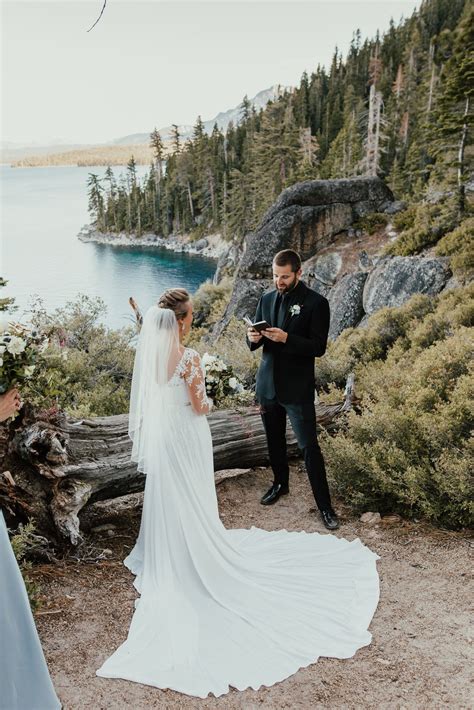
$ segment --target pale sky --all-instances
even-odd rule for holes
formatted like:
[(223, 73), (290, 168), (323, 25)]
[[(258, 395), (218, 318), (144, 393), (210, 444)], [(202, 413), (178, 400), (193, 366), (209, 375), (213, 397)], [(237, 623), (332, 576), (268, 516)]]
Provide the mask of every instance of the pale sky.
[(151, 131), (171, 124), (193, 124), (199, 113), (204, 121), (238, 104), (246, 93), (249, 97), (275, 84), (296, 85), (305, 69), (310, 73), (320, 63), (328, 67), (336, 44), (346, 54), (354, 31), (360, 27), (363, 39), (387, 30), (391, 16), (397, 25), (402, 16), (408, 18), (421, 3), (413, 0), (213, 0), (133, 1), (109, 0), (101, 21), (91, 32), (87, 31), (99, 14), (104, 0), (58, 0), (54, 2), (13, 0), (1, 0), (1, 140), (21, 143), (62, 141), (82, 143), (108, 141), (131, 133)]

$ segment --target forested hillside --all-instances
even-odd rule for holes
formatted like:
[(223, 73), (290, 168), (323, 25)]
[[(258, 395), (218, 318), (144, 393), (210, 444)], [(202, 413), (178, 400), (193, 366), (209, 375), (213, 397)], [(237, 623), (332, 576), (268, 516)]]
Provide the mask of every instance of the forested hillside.
[(102, 178), (91, 174), (89, 182), (90, 211), (99, 231), (138, 233), (152, 231), (161, 235), (195, 231), (197, 235), (220, 229), (225, 238), (237, 240), (256, 227), (263, 214), (285, 187), (305, 179), (352, 177), (358, 175), (379, 175), (386, 180), (398, 198), (419, 199), (429, 190), (451, 190), (456, 210), (461, 217), (466, 208), (465, 187), (472, 150), (467, 130), (472, 116), (474, 64), (474, 8), (467, 0), (426, 0), (411, 17), (391, 26), (384, 34), (362, 41), (360, 31), (356, 29), (346, 58), (336, 48), (330, 68), (318, 66), (311, 74), (304, 73), (297, 88), (287, 92), (258, 113), (245, 97), (242, 102), (240, 122), (230, 124), (225, 134), (216, 127), (209, 136), (198, 117), (191, 140), (184, 142), (175, 126), (171, 155), (166, 155), (160, 135), (156, 130), (150, 135), (155, 160), (146, 179), (138, 181), (133, 158), (125, 174), (117, 182), (111, 170)]

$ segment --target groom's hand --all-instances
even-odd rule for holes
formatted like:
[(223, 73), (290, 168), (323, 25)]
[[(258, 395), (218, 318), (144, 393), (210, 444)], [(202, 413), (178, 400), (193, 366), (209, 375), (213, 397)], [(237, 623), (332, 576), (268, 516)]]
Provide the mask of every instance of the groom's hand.
[(285, 343), (288, 337), (288, 333), (277, 327), (273, 327), (262, 331), (262, 334), (270, 340), (274, 342), (280, 342)]
[(252, 328), (248, 328), (247, 331), (247, 336), (249, 341), (253, 343), (258, 343), (262, 339), (262, 335), (259, 332)]

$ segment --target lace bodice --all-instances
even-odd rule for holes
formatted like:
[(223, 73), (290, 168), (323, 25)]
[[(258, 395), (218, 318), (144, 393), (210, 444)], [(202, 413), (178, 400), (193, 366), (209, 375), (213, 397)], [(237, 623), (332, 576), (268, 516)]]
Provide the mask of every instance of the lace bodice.
[(171, 386), (179, 386), (183, 384), (187, 385), (187, 391), (191, 405), (196, 412), (202, 414), (206, 414), (210, 412), (212, 408), (212, 401), (207, 396), (205, 381), (205, 374), (199, 354), (194, 350), (190, 348), (185, 348), (184, 352), (168, 384)]

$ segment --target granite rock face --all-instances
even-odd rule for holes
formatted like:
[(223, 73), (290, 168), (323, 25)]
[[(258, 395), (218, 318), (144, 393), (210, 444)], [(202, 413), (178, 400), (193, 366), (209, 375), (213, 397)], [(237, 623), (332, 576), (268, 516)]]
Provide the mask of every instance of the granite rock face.
[(367, 272), (358, 272), (344, 275), (330, 291), (328, 297), (330, 306), (331, 316), (329, 334), (329, 339), (334, 340), (341, 332), (347, 328), (357, 326), (364, 314), (363, 303), (363, 296), (364, 288), (367, 278)]
[(363, 311), (369, 315), (386, 306), (400, 306), (416, 293), (431, 295), (437, 294), (445, 287), (451, 275), (446, 259), (430, 257), (407, 257), (398, 256), (380, 259), (375, 267), (370, 273), (365, 284), (363, 295)]
[[(253, 313), (259, 297), (271, 284), (273, 256), (280, 250), (290, 248), (295, 250), (301, 255), (302, 261), (306, 262), (314, 257), (324, 248), (329, 246), (336, 234), (349, 229), (360, 216), (381, 210), (394, 200), (390, 190), (379, 177), (358, 177), (350, 179), (305, 181), (283, 191), (275, 203), (266, 213), (258, 230), (246, 237), (242, 256), (236, 271), (235, 286), (228, 306), (222, 319), (216, 326), (212, 334), (213, 339), (220, 335), (233, 315), (240, 317), (246, 313)], [(337, 256), (325, 260), (310, 262), (308, 266), (309, 284), (327, 295), (339, 271)]]

